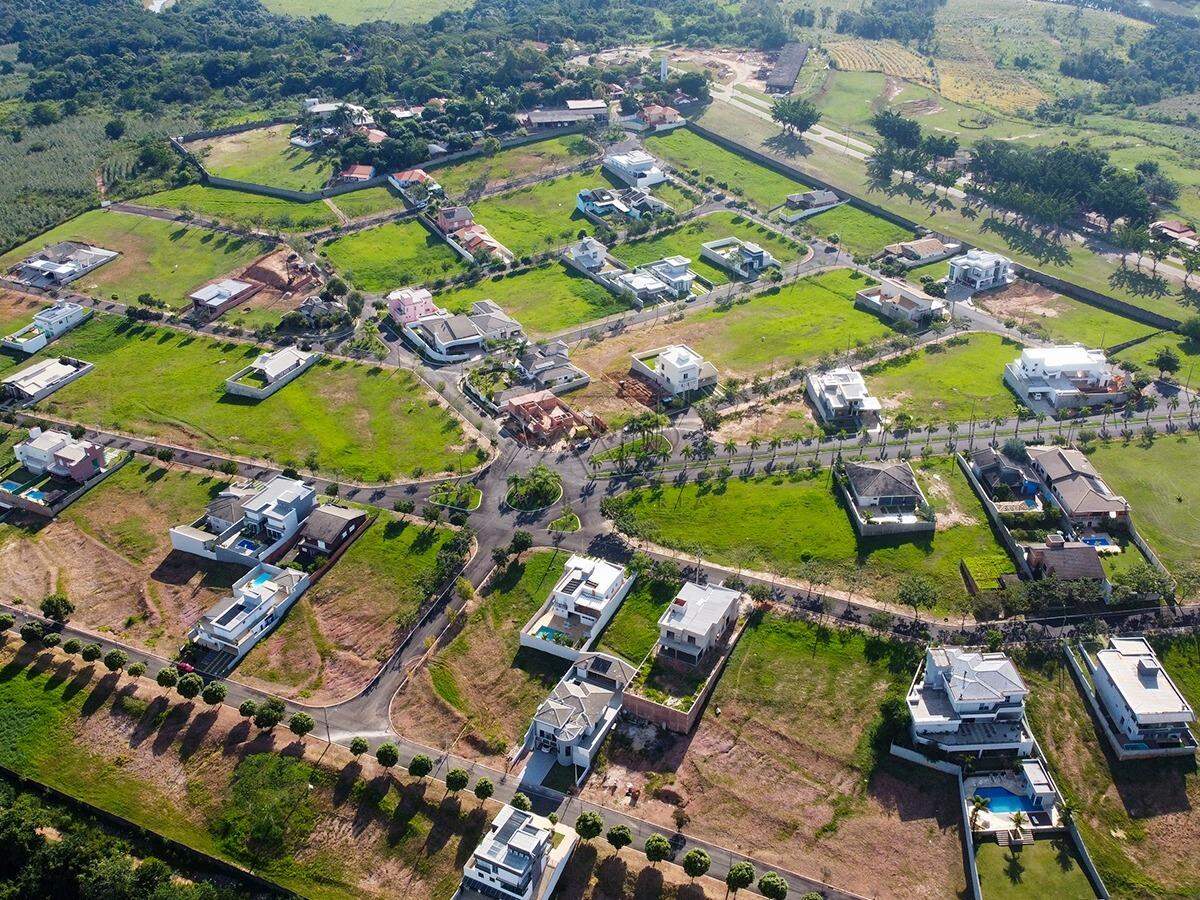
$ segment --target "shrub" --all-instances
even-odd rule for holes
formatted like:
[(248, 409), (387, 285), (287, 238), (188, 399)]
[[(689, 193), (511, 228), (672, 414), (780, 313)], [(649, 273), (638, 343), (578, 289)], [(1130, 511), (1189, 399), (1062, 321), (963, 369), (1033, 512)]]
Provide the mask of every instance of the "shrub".
[(90, 643), (83, 646), (80, 652), (81, 658), (85, 661), (91, 663), (100, 659), (102, 654), (102, 650), (99, 644), (94, 643)]
[(113, 649), (104, 655), (103, 660), (105, 667), (114, 672), (119, 671), (125, 667), (128, 662), (128, 656), (125, 652), (118, 649)]
[(156, 676), (156, 681), (159, 686), (166, 688), (172, 688), (178, 683), (178, 672), (172, 665), (159, 670)]

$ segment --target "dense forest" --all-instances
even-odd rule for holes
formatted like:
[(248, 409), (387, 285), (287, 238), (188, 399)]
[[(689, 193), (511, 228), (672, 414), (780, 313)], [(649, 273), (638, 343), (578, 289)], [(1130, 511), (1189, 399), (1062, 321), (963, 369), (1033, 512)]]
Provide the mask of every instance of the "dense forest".
[(1200, 21), (1193, 19), (1171, 19), (1162, 21), (1130, 47), (1128, 62), (1098, 48), (1090, 48), (1069, 56), (1061, 62), (1060, 69), (1064, 75), (1093, 81), (1106, 86), (1099, 100), (1111, 103), (1153, 103), (1167, 96), (1200, 91)]
[(836, 23), (836, 31), (870, 39), (880, 39), (889, 38), (907, 43), (923, 44), (933, 37), (935, 25), (934, 15), (938, 8), (945, 5), (946, 0), (869, 0), (858, 10), (845, 10), (839, 13)]

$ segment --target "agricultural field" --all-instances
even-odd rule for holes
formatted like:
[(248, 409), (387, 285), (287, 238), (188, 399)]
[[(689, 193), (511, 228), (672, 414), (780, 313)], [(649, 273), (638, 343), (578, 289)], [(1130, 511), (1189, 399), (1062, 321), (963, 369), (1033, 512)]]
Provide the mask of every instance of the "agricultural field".
[(433, 575), (436, 555), (452, 534), (449, 530), (416, 523), (385, 513), (354, 541), (332, 569), (297, 601), (274, 632), (259, 642), (238, 667), (238, 674), (269, 691), (323, 706), (350, 698), (367, 685), (395, 649), (402, 632), (413, 625)]
[[(1105, 737), (1098, 731), (1060, 652), (1055, 648), (1044, 655), (1030, 651), (1015, 659), (1031, 691), (1027, 709), (1031, 725), (1043, 748), (1058, 787), (1076, 807), (1075, 819), (1091, 856), (1113, 898), (1173, 898), (1200, 895), (1200, 872), (1194, 864), (1194, 848), (1200, 834), (1200, 776), (1191, 760), (1160, 760), (1119, 763), (1109, 754)], [(1156, 639), (1152, 642), (1165, 669), (1193, 708), (1200, 700), (1200, 651), (1193, 636), (1175, 639)]]
[(802, 221), (803, 228), (825, 238), (837, 235), (839, 245), (856, 256), (873, 256), (881, 252), (888, 245), (912, 239), (915, 235), (909, 230), (847, 203), (807, 218)]
[(402, 198), (386, 186), (378, 186), (339, 195), (330, 200), (348, 219), (353, 220), (387, 212), (399, 212), (406, 209)]
[(662, 135), (653, 135), (644, 140), (647, 150), (677, 168), (685, 171), (698, 170), (701, 177), (709, 176), (728, 185), (730, 190), (747, 199), (762, 210), (770, 209), (784, 203), (788, 194), (808, 190), (810, 186), (800, 181), (780, 174), (723, 148), (693, 132), (681, 128)]
[(969, 599), (958, 566), (964, 557), (992, 560), (1010, 570), (1004, 551), (993, 534), (978, 500), (952, 458), (939, 458), (914, 464), (917, 480), (939, 518), (936, 534), (902, 539), (859, 539), (832, 483), (830, 473), (764, 476), (726, 479), (717, 483), (637, 489), (625, 494), (625, 519), (621, 524), (647, 540), (736, 567), (815, 581), (892, 602), (898, 581), (911, 572), (925, 573), (937, 584), (939, 601), (935, 614), (950, 614)]
[(250, 344), (219, 341), (162, 328), (133, 324), (122, 318), (101, 315), (55, 342), (56, 351), (91, 361), (96, 369), (47, 398), (38, 409), (66, 419), (204, 450), (272, 461), (279, 466), (303, 467), (362, 481), (388, 481), (413, 473), (431, 473), (475, 465), (474, 454), (467, 454), (460, 424), (409, 372), (327, 359), (265, 401), (226, 397), (223, 380), (252, 360), (261, 350)]
[(461, 631), (409, 682), (393, 704), (393, 716), (400, 731), (434, 747), (445, 747), (458, 735), (452, 752), (492, 763), (503, 763), (506, 754), (521, 742), (533, 713), (568, 667), (565, 660), (519, 646), (519, 631), (544, 603), (561, 573), (568, 554), (540, 549), (510, 563), (482, 591), (468, 613)]
[(200, 160), (205, 169), (213, 176), (299, 191), (316, 191), (322, 189), (333, 174), (332, 162), (311, 151), (290, 145), (289, 140), (294, 125), (284, 124), (198, 141), (188, 147)]
[(872, 41), (853, 38), (828, 42), (823, 48), (830, 60), (831, 68), (842, 71), (880, 72), (886, 75), (918, 82), (932, 82), (932, 72), (928, 62), (894, 41)]
[(604, 778), (594, 777), (584, 786), (584, 799), (620, 805), (627, 783), (642, 789), (635, 814), (669, 830), (679, 808), (687, 810), (689, 833), (795, 870), (816, 872), (845, 890), (869, 896), (956, 897), (963, 884), (954, 781), (877, 755), (873, 743), (883, 699), (902, 695), (919, 660), (912, 647), (885, 642), (856, 631), (834, 629), (769, 613), (752, 616), (694, 734), (649, 742), (642, 730), (622, 726), (606, 743)]
[(545, 251), (569, 243), (582, 233), (592, 233), (594, 227), (576, 208), (577, 195), (580, 190), (598, 186), (603, 179), (598, 169), (558, 177), (475, 203), (472, 207), (476, 221), (487, 228), (491, 235), (518, 257)]
[(100, 298), (132, 303), (142, 294), (148, 294), (179, 310), (188, 305), (187, 295), (209, 281), (244, 267), (272, 248), (269, 244), (153, 218), (93, 209), (0, 256), (0, 269), (5, 269), (49, 244), (67, 240), (77, 240), (119, 252), (121, 256), (71, 284), (72, 289)]
[(271, 228), (283, 231), (304, 231), (334, 225), (339, 219), (324, 201), (302, 203), (266, 196), (196, 184), (181, 187), (137, 198), (136, 203), (146, 206), (190, 212), (201, 217), (244, 227)]
[(320, 253), (354, 286), (364, 291), (385, 292), (408, 285), (434, 281), (458, 275), (467, 270), (466, 264), (440, 237), (415, 220), (390, 222), (334, 238), (322, 245)]
[(1018, 357), (1022, 348), (1009, 339), (989, 333), (975, 333), (951, 338), (947, 341), (930, 345), (895, 359), (873, 365), (863, 371), (872, 394), (880, 398), (887, 414), (894, 420), (895, 416), (906, 412), (917, 425), (989, 420), (996, 417), (1011, 418), (1016, 412), (1019, 403), (1002, 381), (1004, 366)]
[(432, 174), (442, 186), (446, 195), (456, 199), (475, 196), (483, 191), (548, 170), (582, 162), (595, 152), (595, 145), (584, 135), (567, 135), (503, 150), (491, 156), (484, 155), (433, 170)]
[[(1030, 282), (1019, 280), (1003, 289), (978, 293), (971, 302), (1004, 321), (1014, 321), (1018, 328), (1057, 342), (1070, 343), (1081, 342), (1090, 347), (1106, 348), (1153, 335), (1154, 328), (1053, 292)], [(946, 263), (933, 265), (938, 276), (945, 275)]]
[(618, 245), (611, 249), (611, 254), (632, 267), (653, 262), (672, 255), (681, 255), (692, 259), (692, 269), (715, 285), (726, 284), (732, 279), (730, 273), (700, 258), (702, 243), (730, 236), (756, 242), (783, 263), (793, 262), (803, 254), (804, 248), (795, 242), (761, 225), (751, 222), (732, 212), (720, 211), (693, 220), (674, 230), (652, 237)]
[(941, 94), (949, 101), (960, 104), (982, 106), (1004, 113), (1031, 115), (1038, 104), (1051, 96), (1026, 77), (1013, 71), (981, 67), (972, 64), (953, 61), (940, 61), (938, 65), (938, 84)]
[(1096, 895), (1077, 852), (1069, 838), (1037, 840), (1031, 845), (1001, 848), (996, 842), (984, 841), (976, 847), (975, 858), (984, 895), (989, 900), (1018, 900), (1030, 897), (1054, 897), (1058, 900), (1092, 900)]

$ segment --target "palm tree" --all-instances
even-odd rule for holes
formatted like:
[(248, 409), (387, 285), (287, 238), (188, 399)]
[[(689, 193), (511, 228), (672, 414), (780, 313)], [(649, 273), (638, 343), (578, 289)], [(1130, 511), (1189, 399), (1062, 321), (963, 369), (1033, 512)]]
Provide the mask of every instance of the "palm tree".
[(1028, 818), (1024, 812), (1018, 810), (1011, 815), (1011, 822), (1013, 829), (1019, 832), (1024, 825), (1028, 823)]
[(955, 436), (959, 430), (958, 425), (954, 422), (950, 422), (947, 426), (947, 430), (950, 435), (950, 439), (946, 442), (949, 445), (956, 443)]
[(684, 461), (683, 470), (686, 473), (689, 463), (693, 457), (694, 453), (691, 445), (685, 445), (681, 452)]
[(1035, 417), (1035, 420), (1037, 424), (1035, 439), (1040, 441), (1042, 424), (1046, 421), (1047, 416), (1043, 413), (1038, 412)]
[(775, 462), (778, 452), (783, 443), (782, 439), (776, 435), (769, 442), (769, 447), (772, 453), (772, 463)]
[(724, 445), (724, 450), (731, 459), (737, 453), (738, 446), (735, 440), (729, 438)]
[(1151, 414), (1158, 407), (1158, 399), (1154, 396), (1149, 396), (1144, 399), (1144, 402), (1146, 413), (1145, 423), (1148, 427)]
[(1168, 411), (1168, 429), (1170, 430), (1173, 425), (1173, 416), (1176, 410), (1178, 410), (1180, 403), (1178, 396), (1173, 396), (1167, 401)]
[(977, 795), (972, 796), (972, 806), (970, 816), (970, 826), (973, 831), (978, 830), (978, 818), (980, 814), (989, 809), (991, 799)]
[(1072, 821), (1077, 807), (1071, 800), (1063, 798), (1058, 802), (1058, 809), (1059, 815), (1062, 820), (1068, 822)]
[(753, 437), (748, 443), (751, 453), (751, 460), (753, 460), (757, 450), (761, 445), (761, 441), (757, 437)]
[(1103, 409), (1102, 430), (1106, 430), (1108, 418), (1114, 413), (1114, 405), (1112, 401), (1109, 401), (1104, 404)]
[(929, 446), (931, 440), (933, 435), (937, 430), (937, 425), (931, 422), (925, 426), (925, 430), (927, 437), (925, 445)]
[(997, 434), (999, 426), (1003, 424), (1003, 418), (999, 416), (995, 416), (992, 421), (993, 428), (992, 445), (997, 446)]

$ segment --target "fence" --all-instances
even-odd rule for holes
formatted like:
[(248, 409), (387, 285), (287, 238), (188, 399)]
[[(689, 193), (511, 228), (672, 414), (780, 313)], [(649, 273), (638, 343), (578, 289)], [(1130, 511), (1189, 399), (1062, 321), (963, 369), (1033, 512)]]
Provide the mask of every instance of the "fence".
[(1006, 526), (996, 506), (961, 453), (955, 452), (955, 459), (984, 508), (995, 532), (999, 534), (1007, 551), (1022, 575), (1027, 578), (1032, 578), (1032, 572), (1024, 554)]

